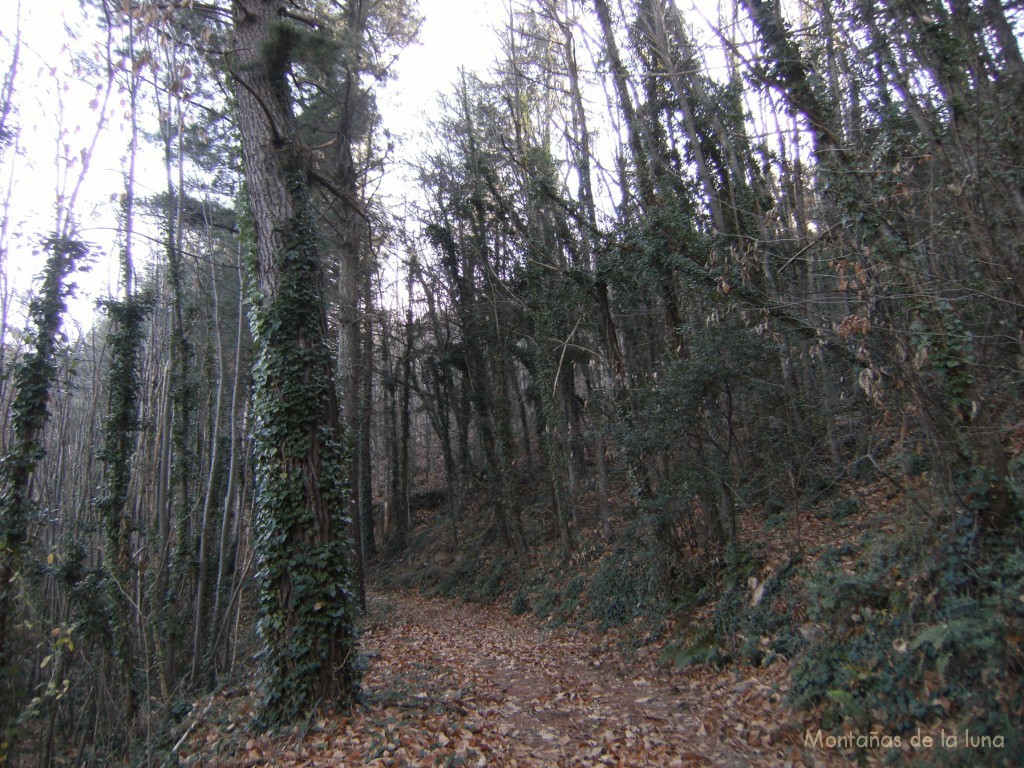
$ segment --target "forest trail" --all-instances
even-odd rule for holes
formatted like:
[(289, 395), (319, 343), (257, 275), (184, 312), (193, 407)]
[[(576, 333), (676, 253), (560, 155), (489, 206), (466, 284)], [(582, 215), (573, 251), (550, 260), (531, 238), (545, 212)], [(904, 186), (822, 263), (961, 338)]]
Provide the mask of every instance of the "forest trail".
[[(372, 665), (366, 689), (396, 696), (394, 704), (407, 707), (414, 702), (426, 712), (443, 712), (460, 726), (454, 735), (479, 754), (478, 763), (498, 766), (657, 765), (663, 766), (784, 764), (788, 758), (770, 734), (771, 710), (779, 700), (768, 685), (755, 680), (731, 681), (727, 676), (717, 693), (682, 675), (671, 673), (646, 655), (626, 661), (613, 647), (614, 638), (563, 628), (549, 629), (533, 616), (514, 616), (499, 608), (403, 594), (374, 596), (371, 614), (380, 613), (384, 621), (366, 633), (363, 647), (388, 663)], [(756, 714), (764, 729), (733, 729), (725, 704), (737, 704), (747, 694), (764, 708)]]
[(623, 654), (615, 632), (602, 635), (569, 627), (551, 628), (532, 615), (512, 616), (507, 610), (401, 592), (369, 596), (369, 623), (361, 643), (370, 664), (364, 680), (365, 704), (351, 715), (324, 718), (291, 735), (260, 736), (231, 748), (221, 744), (216, 759), (207, 750), (210, 731), (191, 740), (196, 752), (182, 751), (182, 764), (209, 766), (495, 766), (502, 768), (521, 766), (808, 766), (849, 764), (837, 753), (802, 748), (803, 733), (783, 699), (784, 670), (751, 668), (718, 670), (702, 668), (674, 670), (659, 662), (656, 647)]

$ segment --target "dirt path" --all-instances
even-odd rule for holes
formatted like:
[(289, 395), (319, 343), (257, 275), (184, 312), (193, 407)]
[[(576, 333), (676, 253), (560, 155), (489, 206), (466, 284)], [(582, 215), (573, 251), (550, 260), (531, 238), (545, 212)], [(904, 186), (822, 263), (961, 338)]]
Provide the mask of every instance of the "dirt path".
[(180, 756), (182, 765), (227, 768), (259, 766), (495, 766), (502, 768), (521, 766), (726, 766), (823, 766), (848, 764), (838, 753), (803, 749), (802, 734), (783, 700), (784, 670), (744, 668), (725, 672), (707, 669), (672, 670), (657, 662), (655, 651), (639, 651), (625, 661), (613, 636), (547, 627), (534, 616), (513, 616), (502, 609), (402, 594), (372, 595), (362, 649), (368, 658), (364, 705), (349, 715), (319, 719), (289, 733), (248, 738), (237, 726), (251, 709), (251, 699), (227, 698), (206, 709), (221, 713), (199, 727)]
[(807, 761), (792, 744), (796, 735), (779, 726), (784, 709), (775, 679), (672, 671), (642, 655), (626, 664), (607, 638), (566, 629), (550, 630), (531, 616), (516, 617), (502, 610), (404, 594), (372, 597), (371, 615), (379, 617), (364, 638), (364, 649), (388, 663), (372, 665), (365, 687), (386, 706), (415, 707), (449, 717), (450, 738), (462, 738), (469, 763), (515, 766), (640, 765), (677, 766), (704, 765), (735, 766), (800, 764)]

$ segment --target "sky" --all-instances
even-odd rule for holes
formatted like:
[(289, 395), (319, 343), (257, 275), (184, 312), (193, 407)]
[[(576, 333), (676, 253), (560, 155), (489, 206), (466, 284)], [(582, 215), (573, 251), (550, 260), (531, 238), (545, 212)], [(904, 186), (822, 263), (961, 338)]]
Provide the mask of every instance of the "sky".
[(414, 118), (432, 110), (438, 92), (445, 92), (456, 81), (460, 65), (483, 73), (497, 56), (497, 37), (493, 30), (494, 25), (501, 24), (506, 13), (504, 0), (419, 0), (420, 15), (424, 18), (418, 42), (405, 50), (397, 63), (398, 81), (389, 85), (379, 102), (386, 124), (397, 124), (402, 131), (404, 122), (411, 128), (421, 121)]
[[(74, 71), (70, 46), (74, 37), (88, 28), (76, 0), (47, 0), (47, 2), (21, 2), (21, 53), (15, 84), (16, 123), (19, 130), (19, 153), (5, 153), (0, 171), (0, 194), (4, 194), (12, 174), (9, 263), (3, 265), (16, 293), (23, 299), (46, 259), (37, 246), (39, 238), (54, 231), (58, 198), (67, 198), (82, 175), (82, 188), (74, 208), (81, 238), (98, 246), (100, 257), (113, 246), (116, 222), (110, 199), (123, 189), (122, 160), (128, 142), (120, 114), (123, 110), (115, 98), (108, 111), (112, 118), (99, 135), (86, 167), (81, 150), (93, 144), (99, 121), (96, 86), (85, 83)], [(88, 322), (97, 298), (108, 295), (116, 284), (116, 268), (112, 259), (99, 258), (92, 264), (90, 272), (77, 274), (73, 279), (80, 287), (71, 303), (73, 321)], [(18, 3), (13, 0), (0, 0), (0, 66), (6, 75), (18, 23)]]
[[(14, 173), (9, 263), (3, 266), (17, 293), (25, 296), (44, 258), (32, 244), (53, 228), (55, 203), (61, 187), (72, 185), (82, 167), (80, 149), (88, 145), (99, 114), (90, 105), (96, 91), (74, 75), (68, 40), (87, 29), (77, 0), (0, 0), (0, 68), (5, 73), (11, 57), (20, 4), (22, 49), (16, 96), (22, 151), (18, 157), (3, 156), (4, 166), (0, 166), (0, 196)], [(396, 65), (397, 76), (377, 97), (385, 125), (400, 144), (413, 145), (425, 124), (424, 117), (435, 112), (438, 94), (449, 90), (461, 67), (484, 72), (497, 56), (494, 24), (500, 24), (506, 13), (505, 0), (419, 0), (419, 11), (423, 19), (418, 42), (403, 51)], [(123, 159), (127, 146), (127, 134), (120, 116), (122, 108), (115, 102), (108, 125), (90, 161), (82, 194), (74, 208), (82, 237), (98, 245), (100, 252), (112, 250), (115, 222), (111, 200), (123, 187)], [(117, 290), (117, 270), (113, 258), (100, 258), (89, 274), (76, 276), (79, 288), (71, 306), (71, 316), (84, 324), (92, 314), (95, 301)], [(153, 190), (145, 190), (146, 173), (140, 175), (143, 194)], [(157, 171), (158, 187), (163, 173)]]
[[(397, 145), (397, 158), (410, 160), (423, 144), (422, 137), (429, 128), (429, 118), (439, 113), (438, 97), (450, 93), (459, 76), (460, 68), (484, 73), (493, 65), (498, 54), (498, 37), (494, 27), (501, 24), (507, 13), (505, 0), (418, 0), (419, 14), (423, 19), (417, 41), (401, 52), (395, 67), (397, 77), (378, 92), (377, 102), (383, 124)], [(393, 205), (400, 205), (415, 183), (410, 169), (399, 161), (389, 167), (378, 191)]]

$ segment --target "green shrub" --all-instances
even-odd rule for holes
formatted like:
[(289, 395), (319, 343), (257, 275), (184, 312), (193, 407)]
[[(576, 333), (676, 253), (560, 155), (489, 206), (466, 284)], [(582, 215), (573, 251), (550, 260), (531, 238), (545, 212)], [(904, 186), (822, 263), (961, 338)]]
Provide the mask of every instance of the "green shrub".
[(510, 612), (514, 615), (523, 615), (530, 612), (530, 603), (528, 597), (524, 593), (520, 591), (515, 596), (510, 606)]
[(930, 470), (932, 466), (932, 459), (930, 455), (922, 453), (910, 453), (902, 456), (902, 460), (904, 471), (907, 477), (912, 477), (920, 475)]
[(855, 514), (860, 510), (861, 506), (859, 499), (853, 496), (848, 496), (837, 500), (833, 503), (830, 516), (832, 520), (842, 520)]
[(668, 644), (662, 654), (662, 660), (670, 661), (677, 667), (706, 664), (725, 664), (732, 658), (722, 650), (720, 639), (711, 627), (699, 627), (680, 638)]
[(888, 730), (907, 731), (935, 711), (929, 703), (918, 699), (923, 683), (920, 658), (908, 651), (904, 639), (905, 623), (882, 612), (871, 613), (854, 627), (830, 631), (816, 641), (798, 658), (791, 671), (791, 695), (794, 705), (803, 708), (824, 704), (822, 727), (829, 728), (839, 727), (847, 717), (859, 725), (874, 722), (885, 723)]
[(539, 618), (546, 619), (553, 613), (561, 598), (560, 591), (546, 584), (539, 594), (537, 602), (534, 605), (534, 611)]
[(440, 576), (436, 582), (436, 594), (447, 597), (463, 597), (468, 598), (470, 593), (470, 586), (475, 583), (479, 575), (481, 567), (480, 561), (474, 557), (460, 557), (441, 571)]
[[(731, 649), (731, 654), (752, 663), (761, 662), (769, 653), (791, 658), (805, 647), (806, 643), (797, 630), (793, 617), (796, 603), (802, 600), (796, 579), (798, 560), (790, 560), (782, 564), (763, 584), (760, 599), (754, 606), (748, 580), (759, 570), (759, 562), (748, 553), (734, 546), (729, 552), (724, 591), (718, 601), (714, 615), (715, 626), (724, 643)], [(769, 638), (767, 645), (760, 642), (763, 637)]]
[[(1019, 547), (1011, 549), (1001, 542), (981, 542), (969, 516), (939, 531), (938, 541), (929, 541), (924, 524), (903, 537), (877, 538), (862, 553), (849, 547), (827, 551), (806, 583), (808, 617), (824, 629), (796, 660), (791, 670), (791, 701), (800, 708), (820, 708), (824, 728), (884, 723), (891, 732), (909, 731), (934, 718), (952, 716), (963, 726), (978, 734), (1002, 735), (1009, 745), (1024, 742), (1024, 729), (1008, 717), (1003, 695), (1007, 676), (1024, 670), (1024, 659), (1009, 640), (1024, 628), (1024, 555)], [(975, 764), (998, 763), (999, 755), (971, 754)]]
[(468, 598), (480, 602), (491, 603), (500, 596), (504, 589), (506, 577), (508, 573), (508, 562), (500, 557), (487, 566), (482, 567), (476, 574)]
[(649, 516), (645, 516), (626, 532), (618, 548), (604, 559), (591, 579), (587, 591), (587, 605), (590, 618), (597, 620), (601, 629), (628, 623), (640, 616), (654, 617), (663, 614), (668, 608), (668, 585), (664, 555), (651, 539), (652, 526)]

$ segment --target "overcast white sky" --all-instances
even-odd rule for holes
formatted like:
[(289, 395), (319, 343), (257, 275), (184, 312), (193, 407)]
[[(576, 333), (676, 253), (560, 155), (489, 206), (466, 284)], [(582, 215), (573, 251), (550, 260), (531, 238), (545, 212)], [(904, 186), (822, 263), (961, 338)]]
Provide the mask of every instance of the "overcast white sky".
[[(411, 135), (424, 124), (424, 116), (434, 112), (437, 93), (448, 91), (462, 66), (482, 72), (490, 66), (497, 52), (493, 25), (501, 23), (507, 13), (505, 0), (418, 0), (420, 13), (424, 18), (418, 41), (401, 53), (396, 68), (398, 75), (378, 97), (387, 128), (395, 135)], [(26, 1), (22, 3), (22, 68), (18, 80), (18, 98), (24, 135), (42, 155), (34, 164), (36, 172), (50, 179), (48, 206), (52, 204), (55, 186), (52, 152), (58, 127), (58, 96), (66, 102), (64, 122), (80, 138), (96, 117), (86, 106), (94, 94), (90, 88), (79, 89), (70, 71), (65, 23), (74, 29), (83, 23), (77, 0)], [(14, 37), (18, 3), (14, 0), (0, 0), (0, 67), (10, 60), (9, 49)], [(118, 172), (119, 136), (109, 136), (90, 174), (103, 174), (103, 165)], [(43, 179), (36, 178), (37, 188)]]
[[(427, 120), (438, 112), (438, 95), (451, 92), (461, 67), (483, 73), (494, 63), (498, 44), (494, 26), (501, 24), (507, 13), (505, 0), (419, 0), (419, 12), (423, 19), (418, 41), (403, 51), (396, 65), (397, 78), (389, 83), (378, 95), (378, 105), (384, 126), (391, 134), (398, 146), (397, 156), (410, 160), (410, 154), (419, 150), (421, 134), (427, 129)], [(406, 168), (396, 163), (389, 170), (381, 191), (392, 199), (401, 197), (411, 185)]]
[(420, 13), (424, 18), (418, 43), (405, 50), (398, 63), (399, 80), (388, 87), (380, 102), (387, 123), (413, 122), (426, 111), (433, 111), (435, 93), (446, 91), (455, 80), (460, 66), (479, 71), (485, 71), (496, 55), (496, 37), (491, 28), (502, 22), (506, 13), (504, 0), (419, 0)]

